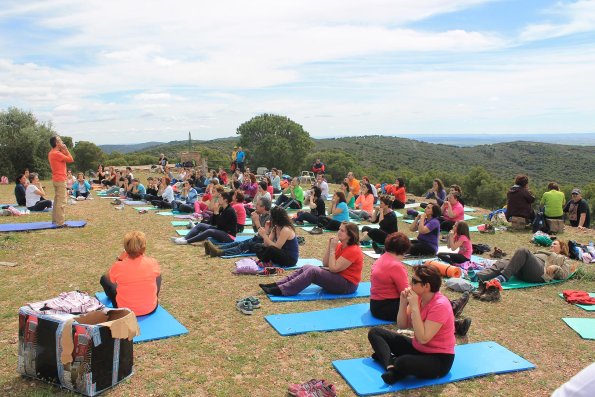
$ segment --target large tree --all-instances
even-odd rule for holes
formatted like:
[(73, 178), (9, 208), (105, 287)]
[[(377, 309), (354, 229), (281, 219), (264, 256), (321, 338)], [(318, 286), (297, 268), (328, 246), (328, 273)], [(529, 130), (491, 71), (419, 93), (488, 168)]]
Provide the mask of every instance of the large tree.
[(314, 145), (309, 133), (304, 130), (302, 126), (284, 116), (268, 114), (262, 114), (251, 119), (238, 127), (236, 133), (241, 136), (239, 144), (247, 151), (247, 164), (253, 169), (262, 166), (269, 168), (275, 167), (289, 174), (298, 174), (301, 170), (310, 169), (304, 162), (305, 157)]
[(77, 170), (81, 172), (85, 172), (91, 170), (96, 170), (99, 164), (104, 162), (105, 156), (101, 149), (98, 146), (91, 142), (83, 141), (78, 141), (73, 149), (74, 153), (74, 157), (76, 162)]
[(0, 174), (9, 176), (12, 179), (26, 168), (39, 173), (42, 178), (50, 176), (50, 170), (47, 155), (50, 149), (49, 138), (55, 134), (50, 124), (46, 125), (38, 122), (31, 112), (26, 112), (16, 108), (10, 108), (6, 111), (0, 111)]

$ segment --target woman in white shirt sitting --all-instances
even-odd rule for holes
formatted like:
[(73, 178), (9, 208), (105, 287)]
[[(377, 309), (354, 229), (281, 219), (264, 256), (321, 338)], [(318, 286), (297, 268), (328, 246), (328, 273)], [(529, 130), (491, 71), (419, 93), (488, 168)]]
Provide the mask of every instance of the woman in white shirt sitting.
[(44, 199), (44, 197), (46, 194), (41, 184), (37, 173), (30, 173), (29, 178), (30, 184), (27, 186), (25, 194), (26, 200), (26, 204), (27, 208), (31, 211), (42, 211), (48, 208), (52, 208), (52, 201)]

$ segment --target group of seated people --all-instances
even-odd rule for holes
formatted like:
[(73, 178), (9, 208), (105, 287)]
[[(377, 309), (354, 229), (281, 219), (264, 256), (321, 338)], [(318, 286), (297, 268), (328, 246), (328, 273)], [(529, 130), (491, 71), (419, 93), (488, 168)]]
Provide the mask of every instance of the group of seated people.
[[(403, 260), (406, 255), (429, 257), (437, 254), (441, 229), (448, 231), (447, 246), (458, 253), (439, 253), (439, 259), (454, 265), (470, 260), (472, 249), (469, 227), (465, 221), (460, 189), (452, 188), (447, 194), (440, 183), (435, 183), (431, 201), (413, 220), (409, 230), (419, 233), (414, 241), (398, 231), (395, 209), (405, 203), (386, 194), (379, 196), (377, 208), (372, 200), (370, 209), (367, 196), (372, 196), (371, 184), (363, 182), (354, 198), (354, 210), (350, 211), (345, 191), (353, 192), (352, 181), (346, 180), (343, 190), (335, 192), (331, 201), (329, 215), (325, 212), (326, 204), (319, 186), (315, 185), (307, 193), (308, 212), (300, 210), (292, 220), (285, 209), (290, 208), (303, 209), (304, 190), (294, 181), (274, 208), (266, 183), (259, 185), (253, 198), (254, 210), (246, 213), (244, 189), (225, 191), (221, 185), (212, 184), (204, 212), (210, 215), (192, 228), (188, 235), (173, 239), (177, 245), (203, 241), (206, 254), (214, 257), (254, 253), (262, 266), (292, 267), (298, 262), (299, 246), (295, 226), (306, 222), (328, 230), (337, 230), (336, 236), (329, 238), (322, 256), (322, 266), (305, 265), (275, 282), (258, 284), (266, 294), (276, 296), (294, 296), (313, 284), (332, 294), (350, 294), (356, 291), (362, 279), (363, 255), (360, 242), (372, 241), (382, 254), (372, 265), (370, 309), (372, 315), (383, 320), (394, 321), (399, 329), (413, 329), (413, 338), (379, 327), (374, 327), (367, 334), (374, 358), (385, 370), (381, 377), (389, 385), (409, 376), (427, 379), (442, 377), (450, 371), (454, 360), (455, 335), (465, 336), (472, 320), (459, 317), (468, 299), (468, 295), (452, 302), (440, 293), (442, 278), (439, 270), (430, 264), (415, 266), (410, 280)], [(138, 316), (155, 310), (161, 283), (159, 265), (152, 259), (144, 256), (146, 241), (141, 232), (132, 232), (125, 237), (125, 252), (100, 280), (105, 292), (115, 305), (135, 308)], [(538, 283), (567, 278), (574, 269), (568, 258), (568, 244), (555, 239), (549, 252), (541, 251), (534, 253), (525, 248), (518, 249), (509, 260), (502, 259), (478, 273), (479, 287), (475, 294), (485, 293), (487, 282), (494, 279), (504, 284), (514, 276), (524, 281)], [(255, 233), (251, 239), (239, 242), (233, 241), (249, 213)], [(365, 220), (379, 224), (379, 228), (363, 227), (361, 233), (356, 224), (349, 222), (350, 217)], [(141, 278), (146, 291), (139, 294), (137, 284)], [(163, 177), (164, 191), (171, 186), (167, 177)], [(191, 188), (186, 180), (184, 185), (186, 197)]]

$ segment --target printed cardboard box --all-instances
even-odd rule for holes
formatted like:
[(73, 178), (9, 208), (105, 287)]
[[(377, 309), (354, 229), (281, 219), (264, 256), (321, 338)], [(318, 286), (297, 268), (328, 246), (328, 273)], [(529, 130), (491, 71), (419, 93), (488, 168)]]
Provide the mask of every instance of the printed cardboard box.
[(52, 383), (73, 391), (89, 396), (94, 396), (117, 384), (133, 374), (133, 337), (139, 334), (139, 327), (134, 313), (127, 309), (106, 309), (78, 316), (66, 314), (41, 314), (24, 305), (19, 311), (18, 373)]

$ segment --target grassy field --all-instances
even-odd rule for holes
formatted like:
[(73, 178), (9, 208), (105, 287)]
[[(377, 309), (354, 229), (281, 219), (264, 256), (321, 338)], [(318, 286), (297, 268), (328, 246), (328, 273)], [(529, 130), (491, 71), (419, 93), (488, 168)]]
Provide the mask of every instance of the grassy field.
[[(160, 303), (190, 330), (186, 336), (135, 345), (135, 375), (104, 395), (111, 396), (284, 396), (288, 383), (303, 382), (313, 378), (324, 378), (335, 384), (339, 396), (356, 395), (331, 366), (333, 360), (370, 356), (366, 328), (327, 333), (313, 333), (281, 338), (262, 318), (268, 314), (311, 311), (354, 303), (350, 301), (271, 303), (257, 288), (263, 277), (231, 275), (234, 260), (205, 258), (203, 246), (175, 246), (168, 238), (174, 235), (170, 217), (139, 213), (130, 207), (118, 212), (107, 200), (96, 199), (67, 206), (67, 219), (88, 221), (86, 228), (38, 231), (27, 233), (0, 234), (0, 261), (18, 262), (17, 267), (0, 267), (0, 395), (21, 396), (45, 396), (67, 394), (57, 388), (16, 374), (17, 348), (18, 308), (26, 303), (51, 298), (64, 291), (79, 289), (92, 294), (100, 289), (99, 279), (122, 249), (122, 237), (129, 230), (143, 230), (149, 239), (147, 254), (158, 259), (162, 267), (163, 281)], [(503, 291), (501, 303), (470, 301), (463, 314), (474, 320), (468, 338), (457, 343), (493, 340), (534, 363), (538, 367), (531, 371), (487, 377), (398, 394), (406, 396), (433, 395), (456, 396), (545, 396), (595, 359), (595, 342), (583, 340), (561, 321), (561, 317), (588, 317), (589, 313), (566, 303), (557, 296), (564, 289), (595, 290), (594, 265), (582, 265), (588, 277), (562, 284), (522, 290)], [(530, 246), (530, 233), (499, 232), (493, 236), (473, 233), (472, 240), (503, 248), (510, 255), (517, 247)], [(306, 245), (299, 247), (302, 258), (321, 258), (328, 235), (312, 236), (298, 229), (300, 235), (306, 236)], [(252, 316), (243, 315), (235, 309), (235, 299), (249, 295), (258, 295), (264, 303)], [(18, 217), (1, 217), (0, 223), (51, 220), (51, 214), (43, 213)], [(569, 227), (562, 238), (586, 242), (595, 239), (595, 232), (579, 233)], [(13, 185), (0, 186), (0, 202), (14, 203)], [(365, 257), (364, 280), (369, 280), (372, 259)], [(452, 299), (459, 295), (443, 288), (443, 292)], [(399, 222), (400, 230), (405, 231), (409, 225)]]

